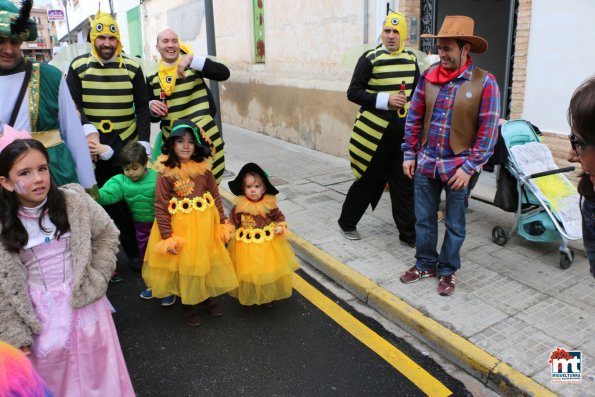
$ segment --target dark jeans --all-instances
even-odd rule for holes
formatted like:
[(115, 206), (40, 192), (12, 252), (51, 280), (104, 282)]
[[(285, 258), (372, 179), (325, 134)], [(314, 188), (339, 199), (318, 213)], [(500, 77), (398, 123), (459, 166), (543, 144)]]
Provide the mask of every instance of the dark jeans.
[(584, 246), (590, 266), (590, 271), (592, 276), (595, 277), (595, 202), (592, 202), (583, 197), (581, 205), (582, 218), (583, 242)]
[(413, 198), (413, 181), (404, 175), (402, 166), (403, 160), (403, 154), (400, 148), (403, 141), (403, 129), (396, 123), (391, 123), (383, 135), (376, 151), (366, 171), (361, 178), (355, 181), (350, 188), (347, 194), (338, 223), (343, 230), (355, 230), (358, 223), (369, 205), (374, 209), (380, 198), (387, 182), (388, 182), (392, 208), (392, 215), (400, 234), (400, 239), (408, 241), (415, 241), (415, 220)]
[[(417, 219), (416, 228), (416, 266), (419, 270), (426, 271), (436, 269), (439, 276), (445, 276), (455, 273), (461, 266), (460, 253), (466, 234), (466, 211), (468, 203), (468, 187), (460, 190), (452, 190), (448, 184), (438, 179), (426, 177), (417, 173), (414, 179), (416, 201), (415, 206), (415, 214)], [(445, 236), (439, 254), (437, 253), (438, 223), (437, 216), (442, 190), (446, 192)]]

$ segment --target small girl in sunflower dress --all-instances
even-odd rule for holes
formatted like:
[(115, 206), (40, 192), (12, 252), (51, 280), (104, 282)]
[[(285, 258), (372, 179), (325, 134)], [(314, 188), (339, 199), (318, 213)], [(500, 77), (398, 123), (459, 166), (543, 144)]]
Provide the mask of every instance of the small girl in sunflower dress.
[(161, 148), (162, 153), (152, 167), (158, 172), (155, 191), (155, 220), (148, 243), (142, 274), (145, 282), (151, 289), (153, 297), (160, 298), (175, 295), (181, 298), (184, 320), (187, 325), (196, 326), (200, 324), (200, 319), (194, 305), (204, 302), (208, 311), (213, 315), (223, 315), (222, 311), (211, 298), (231, 291), (238, 286), (233, 265), (224, 244), (224, 240), (228, 241), (232, 228), (225, 220), (221, 198), (207, 158), (211, 153), (212, 146), (202, 130), (190, 120), (177, 120), (173, 125), (171, 133)]
[(292, 293), (292, 273), (299, 268), (299, 264), (284, 232), (286, 227), (285, 217), (277, 206), (276, 195), (278, 191), (269, 181), (267, 175), (257, 164), (248, 163), (240, 171), (236, 178), (228, 183), (231, 191), (238, 197), (230, 213), (230, 221), (236, 228), (235, 234), (228, 248), (235, 266), (239, 287), (229, 293), (232, 297), (237, 298), (242, 305), (262, 305), (271, 306), (273, 301), (290, 297)]

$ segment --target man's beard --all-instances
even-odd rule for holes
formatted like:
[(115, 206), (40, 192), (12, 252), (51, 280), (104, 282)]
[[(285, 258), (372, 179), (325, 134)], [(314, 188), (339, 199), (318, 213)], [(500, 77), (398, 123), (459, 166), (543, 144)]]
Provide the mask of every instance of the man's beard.
[(109, 47), (103, 46), (99, 49), (98, 53), (100, 57), (104, 60), (108, 60), (112, 58), (113, 58), (116, 49), (113, 47)]

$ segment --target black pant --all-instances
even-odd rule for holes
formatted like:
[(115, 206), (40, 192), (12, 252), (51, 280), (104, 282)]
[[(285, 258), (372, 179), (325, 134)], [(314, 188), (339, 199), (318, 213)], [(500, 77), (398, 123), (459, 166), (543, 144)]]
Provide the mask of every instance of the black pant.
[[(111, 205), (103, 206), (118, 228), (120, 232), (120, 242), (129, 260), (135, 258), (139, 258), (139, 254), (132, 215), (127, 205), (123, 200), (119, 202)], [(96, 162), (95, 175), (99, 188), (113, 176), (122, 173), (122, 168), (115, 160), (111, 159), (107, 161), (100, 160)]]
[(398, 229), (402, 240), (415, 241), (415, 221), (413, 195), (413, 181), (403, 173), (403, 154), (400, 147), (403, 142), (403, 125), (397, 122), (391, 122), (385, 131), (367, 169), (360, 179), (356, 180), (350, 188), (347, 194), (338, 223), (343, 230), (355, 230), (358, 223), (365, 212), (370, 203), (374, 210), (388, 181), (391, 200), (393, 218)]

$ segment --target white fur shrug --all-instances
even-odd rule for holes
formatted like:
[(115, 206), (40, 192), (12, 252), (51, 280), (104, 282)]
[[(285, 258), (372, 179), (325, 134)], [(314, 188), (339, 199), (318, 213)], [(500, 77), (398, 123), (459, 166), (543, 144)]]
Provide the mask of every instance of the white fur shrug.
[[(109, 279), (116, 266), (116, 255), (118, 248), (118, 230), (109, 216), (84, 190), (80, 185), (70, 184), (59, 188), (65, 195), (68, 218), (70, 225), (72, 258), (73, 262), (73, 291), (70, 300), (72, 307), (77, 308), (83, 307), (105, 296)], [(18, 347), (32, 345), (32, 335), (40, 333), (41, 327), (29, 297), (26, 279), (26, 271), (18, 254), (6, 250), (3, 244), (0, 244), (0, 339)]]

